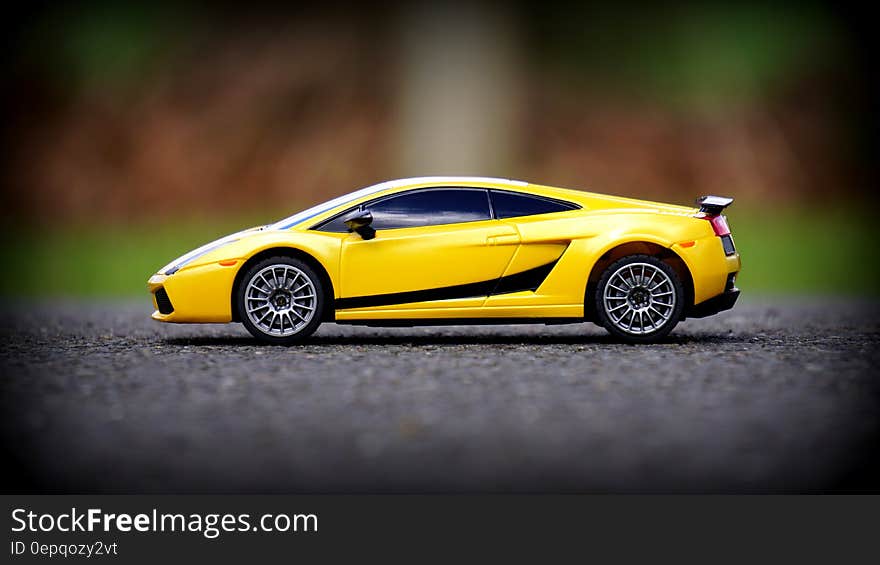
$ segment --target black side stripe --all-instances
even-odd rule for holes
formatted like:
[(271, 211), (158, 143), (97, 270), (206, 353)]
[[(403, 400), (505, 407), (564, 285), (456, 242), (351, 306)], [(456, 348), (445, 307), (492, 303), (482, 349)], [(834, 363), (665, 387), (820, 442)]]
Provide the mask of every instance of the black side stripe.
[(549, 275), (559, 259), (552, 262), (518, 273), (491, 280), (439, 288), (359, 297), (342, 298), (335, 301), (335, 309), (341, 309), (361, 308), (442, 300), (484, 297), (530, 290), (535, 291)]
[(336, 309), (362, 308), (419, 302), (488, 296), (497, 281), (491, 280), (452, 286), (422, 290), (357, 297), (336, 299), (335, 305)]
[(488, 295), (495, 295), (519, 292), (525, 290), (536, 291), (550, 273), (555, 266), (559, 259), (553, 260), (553, 262), (518, 273), (504, 276), (500, 278), (494, 288)]

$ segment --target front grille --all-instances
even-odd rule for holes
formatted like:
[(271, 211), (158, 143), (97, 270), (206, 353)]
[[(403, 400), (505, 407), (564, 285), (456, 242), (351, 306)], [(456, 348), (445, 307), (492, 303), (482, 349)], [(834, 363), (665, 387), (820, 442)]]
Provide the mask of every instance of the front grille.
[(726, 255), (733, 255), (736, 251), (731, 235), (730, 234), (721, 236), (721, 240), (724, 251)]
[(164, 288), (159, 288), (154, 294), (157, 306), (160, 313), (165, 315), (170, 314), (174, 311), (174, 309), (166, 291)]

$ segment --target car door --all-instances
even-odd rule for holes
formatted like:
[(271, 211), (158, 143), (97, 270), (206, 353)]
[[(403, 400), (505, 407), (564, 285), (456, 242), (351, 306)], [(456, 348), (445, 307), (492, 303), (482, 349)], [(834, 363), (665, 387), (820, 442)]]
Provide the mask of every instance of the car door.
[(419, 309), (448, 307), (451, 300), (471, 300), (478, 306), (491, 291), (511, 260), (519, 242), (518, 232), (514, 226), (492, 219), (487, 191), (483, 189), (439, 187), (410, 191), (390, 196), (364, 206), (373, 216), (372, 226), (376, 231), (375, 239), (365, 240), (353, 232), (342, 241), (340, 264), (340, 298), (336, 308), (380, 308), (395, 305), (402, 309), (417, 304)]

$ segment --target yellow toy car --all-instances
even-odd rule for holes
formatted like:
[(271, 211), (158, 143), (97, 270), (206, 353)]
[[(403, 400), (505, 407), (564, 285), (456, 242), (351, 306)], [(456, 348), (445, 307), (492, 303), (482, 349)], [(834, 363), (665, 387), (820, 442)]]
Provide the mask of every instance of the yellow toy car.
[(323, 322), (384, 326), (399, 325), (596, 322), (622, 341), (650, 343), (667, 335), (681, 319), (710, 315), (731, 308), (740, 294), (734, 283), (741, 262), (722, 211), (733, 199), (711, 196), (698, 199), (699, 209), (538, 185), (512, 180), (477, 177), (422, 177), (380, 183), (323, 203), (270, 225), (245, 230), (211, 242), (174, 260), (148, 280), (156, 309), (151, 317), (162, 322), (191, 323), (241, 322), (256, 337), (268, 343), (291, 344), (305, 339)]

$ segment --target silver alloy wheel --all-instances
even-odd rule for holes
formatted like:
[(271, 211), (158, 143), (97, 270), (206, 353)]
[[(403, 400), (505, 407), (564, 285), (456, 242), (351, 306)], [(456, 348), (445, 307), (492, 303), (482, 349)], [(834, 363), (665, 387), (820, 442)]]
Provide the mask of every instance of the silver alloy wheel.
[(245, 308), (250, 321), (261, 331), (268, 335), (279, 337), (286, 337), (294, 335), (303, 329), (313, 317), (317, 306), (317, 294), (312, 280), (301, 270), (291, 265), (283, 264), (275, 264), (262, 269), (253, 276), (248, 283), (245, 294)]
[(603, 297), (604, 308), (608, 318), (618, 329), (631, 334), (641, 335), (656, 331), (667, 323), (675, 310), (676, 298), (675, 287), (670, 277), (660, 267), (647, 263), (631, 263), (620, 268), (609, 278), (604, 290)]

